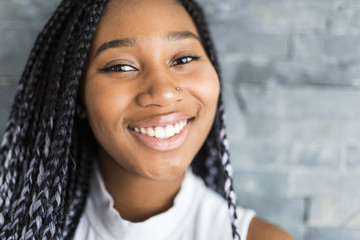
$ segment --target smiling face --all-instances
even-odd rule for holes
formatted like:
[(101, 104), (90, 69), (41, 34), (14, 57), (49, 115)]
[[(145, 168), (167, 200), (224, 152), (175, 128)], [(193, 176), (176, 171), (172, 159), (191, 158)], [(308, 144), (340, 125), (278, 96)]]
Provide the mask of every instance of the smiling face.
[(196, 28), (191, 18), (181, 4), (173, 0), (133, 0), (129, 1), (113, 0), (108, 3), (104, 14), (101, 18), (96, 31), (89, 56), (83, 89), (83, 99), (85, 107), (85, 115), (100, 146), (99, 163), (108, 168), (116, 169), (152, 180), (170, 180), (181, 176), (189, 165), (203, 144), (211, 128), (215, 115), (219, 93), (219, 79), (201, 44)]

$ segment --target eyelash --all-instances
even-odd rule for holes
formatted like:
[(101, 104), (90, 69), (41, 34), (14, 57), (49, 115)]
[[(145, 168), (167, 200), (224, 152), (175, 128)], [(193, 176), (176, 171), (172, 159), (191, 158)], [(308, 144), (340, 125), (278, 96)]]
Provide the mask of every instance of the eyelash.
[[(117, 65), (110, 66), (99, 70), (103, 72), (121, 72), (134, 71), (138, 70), (138, 69), (130, 65), (126, 64), (115, 64)], [(183, 56), (185, 57), (181, 57), (173, 61), (170, 66), (182, 65), (185, 64), (190, 63), (190, 62), (199, 60), (201, 58), (198, 56)], [(128, 69), (125, 68), (130, 68)]]
[(198, 56), (183, 56), (185, 57), (181, 57), (173, 61), (170, 66), (174, 66), (179, 65), (190, 63), (190, 62), (199, 60), (201, 58)]
[[(115, 65), (101, 69), (99, 69), (100, 71), (105, 72), (121, 72), (134, 71), (138, 69), (130, 65), (126, 64), (117, 64)], [(129, 69), (125, 70), (127, 69), (125, 68), (131, 68)]]

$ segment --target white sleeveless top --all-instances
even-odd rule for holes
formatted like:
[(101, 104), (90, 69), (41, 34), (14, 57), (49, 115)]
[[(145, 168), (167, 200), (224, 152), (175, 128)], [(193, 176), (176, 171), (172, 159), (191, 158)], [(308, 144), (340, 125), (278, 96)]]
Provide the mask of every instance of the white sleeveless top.
[[(206, 187), (202, 180), (196, 176), (189, 169), (186, 173), (180, 190), (175, 198), (173, 206), (165, 212), (154, 216), (148, 219), (143, 222), (135, 223), (122, 219), (118, 212), (113, 207), (114, 203), (112, 198), (105, 188), (102, 177), (97, 167), (95, 173), (91, 180), (90, 190), (89, 195), (85, 209), (75, 233), (74, 240), (231, 240), (232, 236), (230, 219), (228, 211), (227, 202), (219, 195), (212, 190)], [(242, 240), (246, 240), (248, 229), (251, 221), (255, 214), (254, 211), (237, 207), (239, 226), (239, 231)]]

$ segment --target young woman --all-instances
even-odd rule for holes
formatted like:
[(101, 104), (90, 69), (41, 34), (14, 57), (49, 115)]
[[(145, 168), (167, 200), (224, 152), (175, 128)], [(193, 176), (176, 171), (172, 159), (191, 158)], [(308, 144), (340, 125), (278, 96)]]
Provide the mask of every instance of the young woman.
[(255, 217), (253, 211), (237, 207), (233, 189), (220, 90), (219, 68), (214, 49), (203, 15), (197, 4), (190, 0), (110, 0), (64, 0), (37, 39), (19, 85), (0, 152), (0, 239), (86, 239), (90, 240), (135, 239), (263, 239), (293, 239), (287, 234), (278, 228)]

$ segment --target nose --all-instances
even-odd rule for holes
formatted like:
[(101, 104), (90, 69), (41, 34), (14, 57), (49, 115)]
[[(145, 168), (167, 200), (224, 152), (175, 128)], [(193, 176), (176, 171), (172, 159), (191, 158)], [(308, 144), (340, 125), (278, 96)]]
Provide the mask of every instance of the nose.
[(182, 101), (184, 93), (183, 89), (176, 85), (176, 81), (171, 74), (161, 73), (160, 74), (158, 69), (158, 71), (154, 73), (149, 73), (144, 76), (142, 83), (144, 87), (142, 91), (137, 95), (136, 100), (137, 104), (143, 107), (154, 106), (163, 107), (168, 106), (177, 102)]

